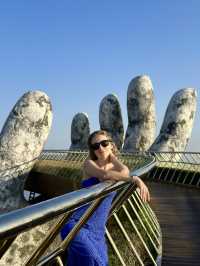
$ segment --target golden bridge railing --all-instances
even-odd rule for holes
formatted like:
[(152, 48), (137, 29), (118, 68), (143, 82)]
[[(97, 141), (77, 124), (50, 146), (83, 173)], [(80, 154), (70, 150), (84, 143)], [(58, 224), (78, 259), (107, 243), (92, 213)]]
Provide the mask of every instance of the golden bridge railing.
[(200, 153), (196, 152), (155, 152), (151, 154), (153, 154), (156, 159), (156, 167), (149, 172), (148, 177), (154, 181), (165, 182), (169, 183), (185, 185), (200, 188)]
[[(70, 242), (83, 225), (89, 218), (102, 201), (104, 197), (113, 191), (117, 191), (117, 194), (113, 201), (106, 229), (106, 234), (109, 246), (109, 251), (110, 265), (159, 265), (161, 262), (162, 251), (160, 226), (155, 215), (148, 204), (142, 201), (134, 184), (127, 182), (120, 182), (114, 183), (110, 181), (106, 181), (85, 189), (85, 188), (62, 195), (24, 208), (0, 215), (0, 235), (1, 243), (0, 254), (3, 255), (12, 243), (17, 235), (33, 227), (56, 218), (57, 222), (36, 250), (32, 253), (27, 261), (24, 265), (53, 265), (52, 263), (59, 265), (63, 265), (63, 256)], [(55, 176), (60, 175), (67, 178), (80, 177), (81, 173), (76, 171), (80, 170), (82, 163), (87, 156), (87, 152), (59, 151), (44, 151), (34, 167), (36, 172), (42, 169), (43, 173), (54, 172)], [(142, 154), (120, 154), (121, 160), (128, 165), (130, 169), (134, 169), (131, 173), (131, 175), (145, 176), (155, 165), (155, 158)], [(59, 233), (62, 227), (67, 221), (71, 213), (76, 209), (90, 202), (91, 203), (89, 207), (77, 224), (68, 235), (64, 241), (60, 241), (60, 244), (49, 255), (44, 255), (45, 252)]]

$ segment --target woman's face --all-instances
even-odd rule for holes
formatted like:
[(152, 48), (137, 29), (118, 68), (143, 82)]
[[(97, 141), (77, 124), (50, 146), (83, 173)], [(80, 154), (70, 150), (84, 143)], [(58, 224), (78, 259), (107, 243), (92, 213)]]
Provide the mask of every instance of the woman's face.
[(112, 143), (111, 143), (106, 135), (98, 134), (92, 138), (91, 144), (93, 145), (90, 145), (95, 147), (94, 152), (98, 159), (107, 159), (112, 152)]

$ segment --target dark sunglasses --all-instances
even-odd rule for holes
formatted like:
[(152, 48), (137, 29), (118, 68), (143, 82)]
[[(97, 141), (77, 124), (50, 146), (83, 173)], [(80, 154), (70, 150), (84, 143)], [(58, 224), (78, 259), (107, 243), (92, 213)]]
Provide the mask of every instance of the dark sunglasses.
[(110, 142), (113, 142), (110, 140), (103, 140), (101, 141), (90, 145), (93, 150), (98, 150), (101, 144), (102, 147), (107, 147), (108, 146)]

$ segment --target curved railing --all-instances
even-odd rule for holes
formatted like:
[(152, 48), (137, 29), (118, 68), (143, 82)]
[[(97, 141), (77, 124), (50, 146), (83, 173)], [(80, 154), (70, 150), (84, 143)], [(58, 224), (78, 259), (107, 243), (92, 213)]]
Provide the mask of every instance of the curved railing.
[(155, 181), (164, 182), (200, 188), (200, 153), (194, 152), (155, 152), (151, 155), (155, 156), (157, 162), (156, 167), (149, 172), (148, 177)]
[[(0, 216), (0, 233), (1, 243), (0, 256), (2, 256), (12, 243), (17, 235), (35, 226), (51, 220), (57, 217), (57, 222), (46, 237), (35, 251), (30, 256), (25, 265), (44, 265), (48, 263), (56, 262), (62, 266), (62, 257), (66, 249), (70, 242), (83, 225), (89, 218), (104, 198), (113, 191), (118, 191), (117, 195), (113, 201), (106, 230), (106, 234), (109, 245), (109, 254), (110, 260), (113, 265), (149, 265), (158, 265), (162, 254), (161, 237), (161, 233), (159, 225), (155, 215), (148, 204), (142, 202), (134, 184), (127, 182), (119, 182), (115, 183), (107, 181), (88, 188), (75, 191), (17, 210), (4, 214)], [(39, 170), (43, 169), (44, 173), (50, 171), (55, 170), (55, 175), (61, 173), (65, 176), (74, 176), (74, 170), (80, 169), (81, 164), (87, 156), (87, 152), (59, 151), (44, 151), (39, 160), (34, 167), (35, 175), (39, 174)], [(53, 252), (46, 256), (42, 256), (49, 246), (59, 233), (62, 227), (68, 219), (72, 211), (90, 202), (91, 204), (80, 220), (68, 235)], [(134, 169), (131, 173), (132, 175), (145, 176), (155, 165), (155, 158), (151, 156), (124, 154), (120, 154), (120, 159), (130, 167), (128, 168)], [(135, 244), (137, 238), (137, 247)], [(121, 243), (119, 247), (119, 239)], [(126, 257), (129, 253), (129, 258)]]

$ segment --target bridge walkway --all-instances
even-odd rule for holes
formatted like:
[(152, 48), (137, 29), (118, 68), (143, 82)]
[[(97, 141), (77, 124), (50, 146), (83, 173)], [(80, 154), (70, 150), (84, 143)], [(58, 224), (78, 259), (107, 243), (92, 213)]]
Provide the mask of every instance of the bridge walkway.
[(198, 188), (193, 188), (159, 182), (155, 182), (147, 181), (148, 185), (150, 189), (152, 198), (151, 201), (151, 205), (156, 214), (160, 224), (162, 233), (163, 256), (162, 261), (162, 266), (178, 266), (176, 265), (185, 266), (195, 266), (200, 265), (200, 194)]

